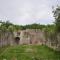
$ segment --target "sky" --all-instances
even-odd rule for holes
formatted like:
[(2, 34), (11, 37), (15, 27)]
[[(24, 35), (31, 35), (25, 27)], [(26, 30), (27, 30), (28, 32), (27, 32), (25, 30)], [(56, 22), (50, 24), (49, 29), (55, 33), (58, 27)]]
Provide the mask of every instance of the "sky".
[(52, 11), (52, 6), (55, 6), (60, 3), (60, 0), (56, 1), (58, 0), (0, 0), (0, 20), (4, 21), (8, 21), (7, 20), (15, 24), (22, 25), (31, 24), (35, 23), (42, 24), (52, 24), (54, 21), (54, 19)]

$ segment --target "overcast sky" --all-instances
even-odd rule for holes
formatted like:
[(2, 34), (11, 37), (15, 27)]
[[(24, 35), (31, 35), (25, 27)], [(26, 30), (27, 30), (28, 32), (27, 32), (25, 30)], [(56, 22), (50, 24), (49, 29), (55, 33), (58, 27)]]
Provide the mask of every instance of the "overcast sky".
[(60, 1), (58, 0), (58, 3), (57, 0), (0, 0), (0, 20), (6, 21), (7, 20), (8, 20), (13, 23), (16, 24), (22, 25), (35, 23), (48, 24), (50, 24), (54, 22), (54, 20), (52, 12), (52, 6), (55, 6), (60, 3)]

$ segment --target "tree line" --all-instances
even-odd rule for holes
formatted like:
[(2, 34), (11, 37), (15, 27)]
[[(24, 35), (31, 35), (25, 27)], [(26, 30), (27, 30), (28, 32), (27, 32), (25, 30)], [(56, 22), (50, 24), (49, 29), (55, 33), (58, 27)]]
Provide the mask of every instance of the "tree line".
[(45, 25), (39, 24), (33, 23), (35, 24), (26, 25), (22, 26), (24, 25), (15, 25), (13, 24), (8, 21), (4, 22), (0, 21), (0, 30), (4, 31), (8, 30), (9, 31), (13, 31), (17, 30), (15, 31), (19, 30), (32, 29), (39, 29), (43, 30), (44, 29), (48, 29), (50, 32), (51, 28), (53, 31), (54, 25), (55, 24), (49, 25)]

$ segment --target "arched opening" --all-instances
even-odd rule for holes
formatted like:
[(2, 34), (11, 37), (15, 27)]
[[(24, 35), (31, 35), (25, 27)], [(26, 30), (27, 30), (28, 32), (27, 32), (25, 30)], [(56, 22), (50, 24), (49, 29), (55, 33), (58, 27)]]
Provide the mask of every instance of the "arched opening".
[(19, 44), (20, 38), (19, 37), (15, 37), (15, 43), (18, 44)]

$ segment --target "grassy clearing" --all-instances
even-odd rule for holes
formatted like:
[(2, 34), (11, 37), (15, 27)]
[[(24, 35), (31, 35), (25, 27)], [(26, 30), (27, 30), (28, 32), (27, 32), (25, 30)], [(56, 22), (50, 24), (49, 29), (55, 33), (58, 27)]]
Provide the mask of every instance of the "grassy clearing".
[(10, 47), (7, 48), (9, 49), (5, 48), (5, 52), (1, 52), (4, 53), (0, 55), (0, 60), (6, 59), (7, 60), (47, 60), (45, 59), (50, 60), (58, 60), (59, 59), (60, 60), (60, 53), (56, 51), (54, 51), (54, 50), (47, 47), (47, 46), (33, 45), (22, 45), (18, 46), (14, 46)]
[(8, 48), (8, 46), (3, 46), (5, 47), (0, 47), (0, 56), (1, 54), (4, 50)]

